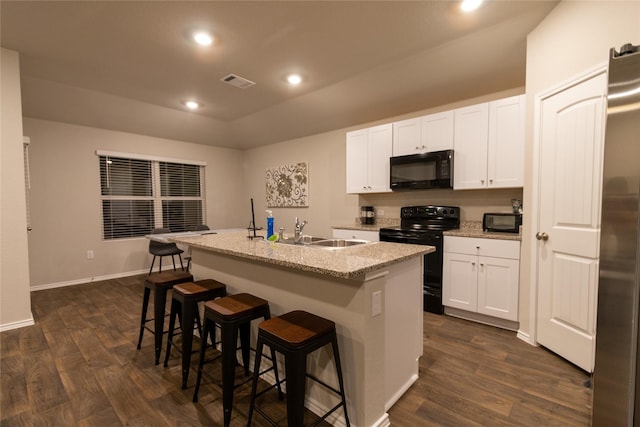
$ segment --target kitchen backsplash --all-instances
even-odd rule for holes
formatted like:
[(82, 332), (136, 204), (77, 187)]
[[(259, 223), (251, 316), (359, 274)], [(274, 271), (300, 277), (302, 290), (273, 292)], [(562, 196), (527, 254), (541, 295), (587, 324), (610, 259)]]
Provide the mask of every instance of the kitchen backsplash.
[(365, 194), (359, 195), (359, 205), (370, 205), (375, 207), (376, 222), (387, 219), (400, 218), (400, 208), (404, 206), (429, 205), (460, 206), (461, 212), (461, 221), (482, 221), (484, 212), (512, 212), (512, 204), (511, 199), (523, 199), (523, 188), (509, 189), (467, 190), (460, 191), (448, 190), (434, 190)]

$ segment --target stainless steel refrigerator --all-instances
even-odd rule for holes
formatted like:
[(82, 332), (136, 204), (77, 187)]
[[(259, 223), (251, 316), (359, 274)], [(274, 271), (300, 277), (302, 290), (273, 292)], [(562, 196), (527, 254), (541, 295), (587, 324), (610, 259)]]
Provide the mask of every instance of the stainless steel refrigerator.
[(639, 346), (640, 298), (640, 47), (627, 44), (618, 50), (611, 48), (609, 63), (608, 103), (605, 139), (598, 300), (595, 364), (593, 382), (593, 426), (640, 426), (640, 350)]

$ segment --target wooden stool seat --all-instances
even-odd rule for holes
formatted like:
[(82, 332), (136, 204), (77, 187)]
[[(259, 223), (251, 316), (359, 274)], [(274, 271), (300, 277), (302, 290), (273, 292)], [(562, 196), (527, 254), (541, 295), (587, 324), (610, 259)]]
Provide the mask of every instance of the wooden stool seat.
[(259, 327), (261, 332), (268, 335), (274, 340), (285, 346), (293, 348), (305, 346), (314, 340), (317, 340), (335, 330), (335, 323), (326, 319), (304, 311), (294, 311), (284, 315), (262, 322)]
[[(205, 302), (205, 323), (201, 343), (200, 355), (196, 385), (192, 401), (197, 402), (198, 394), (204, 365), (214, 360), (205, 361), (205, 356), (207, 337), (215, 328), (216, 324), (221, 327), (222, 359), (222, 382), (224, 423), (225, 427), (230, 425), (233, 401), (237, 346), (238, 334), (240, 338), (240, 345), (245, 374), (249, 377), (250, 339), (250, 322), (255, 319), (262, 318), (267, 321), (270, 317), (270, 309), (267, 301), (253, 295), (245, 293), (241, 293)], [(273, 363), (273, 368), (277, 381), (278, 377), (274, 355), (272, 351)], [(256, 365), (256, 369), (260, 366)]]
[[(165, 354), (164, 366), (167, 367), (173, 341), (176, 317), (180, 315), (180, 321), (182, 332), (182, 389), (186, 389), (190, 367), (193, 338), (194, 321), (195, 319), (201, 334), (202, 332), (198, 307), (198, 303), (216, 298), (223, 297), (226, 295), (226, 287), (223, 283), (210, 279), (198, 280), (200, 281), (182, 283), (174, 286), (172, 300), (167, 346)], [(215, 332), (211, 341), (215, 342)]]
[(268, 301), (247, 293), (240, 293), (216, 300), (212, 301), (208, 301), (205, 305), (205, 310), (209, 310), (213, 316), (220, 319), (229, 321), (244, 317), (252, 317), (257, 313), (263, 313), (265, 309), (268, 309)]
[[(139, 337), (137, 349), (140, 349), (145, 328), (148, 329), (154, 333), (155, 343), (155, 364), (158, 365), (162, 346), (162, 340), (164, 332), (164, 323), (166, 299), (167, 291), (176, 285), (187, 282), (193, 282), (193, 277), (190, 273), (182, 271), (167, 271), (158, 273), (151, 273), (145, 279)], [(150, 294), (153, 290), (154, 300), (154, 319), (148, 319), (146, 317)], [(149, 329), (145, 324), (150, 321), (154, 321), (154, 330)]]
[[(226, 285), (213, 279), (204, 279), (193, 282), (182, 283), (173, 287), (174, 294), (181, 295), (184, 299), (196, 298), (200, 300), (206, 300), (215, 298), (219, 296), (221, 290), (226, 290)], [(212, 298), (206, 298), (210, 296)]]
[[(289, 427), (299, 427), (303, 425), (306, 384), (307, 376), (341, 397), (340, 402), (324, 414), (316, 423), (323, 420), (339, 408), (343, 408), (346, 426), (350, 425), (348, 418), (341, 365), (337, 341), (336, 323), (308, 312), (298, 310), (290, 312), (278, 317), (261, 322), (259, 326), (251, 397), (247, 425), (250, 426), (254, 410), (267, 419), (272, 425), (277, 425), (265, 412), (255, 405), (256, 397), (276, 387), (271, 386), (257, 394), (257, 385), (260, 374), (259, 369), (264, 345), (284, 355), (286, 376), (282, 381), (287, 383), (287, 419)], [(307, 361), (307, 355), (328, 344), (332, 344), (335, 366), (338, 379), (338, 389), (306, 373)], [(276, 375), (276, 385), (280, 384)]]

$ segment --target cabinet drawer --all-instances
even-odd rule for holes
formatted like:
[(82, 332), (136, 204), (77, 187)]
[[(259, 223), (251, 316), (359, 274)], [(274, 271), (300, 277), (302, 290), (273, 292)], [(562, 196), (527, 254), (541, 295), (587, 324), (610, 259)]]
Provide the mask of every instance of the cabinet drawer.
[(492, 239), (474, 238), (451, 236), (445, 236), (444, 241), (444, 252), (486, 256), (511, 259), (520, 259), (520, 242), (513, 240), (504, 240)]

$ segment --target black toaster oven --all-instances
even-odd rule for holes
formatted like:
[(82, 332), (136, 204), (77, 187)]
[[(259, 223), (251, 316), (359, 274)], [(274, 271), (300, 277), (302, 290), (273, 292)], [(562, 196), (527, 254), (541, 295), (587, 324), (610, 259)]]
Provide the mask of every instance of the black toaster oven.
[(522, 223), (522, 214), (518, 213), (485, 213), (483, 217), (483, 231), (490, 232), (496, 232), (519, 233), (520, 227)]

